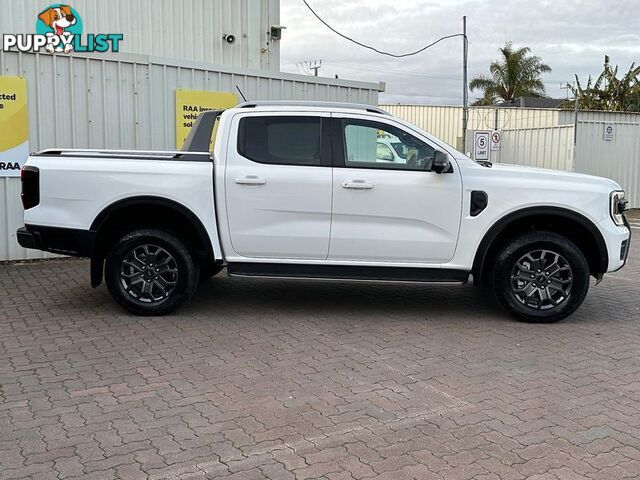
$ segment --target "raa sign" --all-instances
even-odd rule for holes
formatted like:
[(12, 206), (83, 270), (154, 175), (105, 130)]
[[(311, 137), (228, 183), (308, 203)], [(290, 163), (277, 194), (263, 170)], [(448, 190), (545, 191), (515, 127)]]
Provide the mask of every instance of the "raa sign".
[(29, 154), (28, 137), (27, 90), (27, 83), (25, 78), (21, 77), (0, 76), (0, 131), (3, 135), (0, 135), (0, 177), (19, 177), (22, 165), (26, 160)]

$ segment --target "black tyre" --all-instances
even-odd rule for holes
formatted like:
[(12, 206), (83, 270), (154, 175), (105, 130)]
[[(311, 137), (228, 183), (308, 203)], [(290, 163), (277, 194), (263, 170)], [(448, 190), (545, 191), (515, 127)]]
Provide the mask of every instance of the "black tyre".
[(589, 285), (589, 266), (583, 254), (574, 243), (562, 236), (551, 232), (532, 232), (517, 235), (507, 243), (497, 257), (491, 278), (495, 297), (504, 309), (514, 314), (521, 320), (533, 323), (549, 323), (558, 321), (572, 314), (582, 303), (588, 291)]
[(107, 287), (114, 299), (127, 310), (137, 315), (162, 315), (172, 311), (191, 298), (198, 284), (199, 270), (193, 259), (187, 244), (174, 234), (163, 230), (151, 229), (140, 229), (126, 234), (117, 241), (106, 258), (105, 279)]

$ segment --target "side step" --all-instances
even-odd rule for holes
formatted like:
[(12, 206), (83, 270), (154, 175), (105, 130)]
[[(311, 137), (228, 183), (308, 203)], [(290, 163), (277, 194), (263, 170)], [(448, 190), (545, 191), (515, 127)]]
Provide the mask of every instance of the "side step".
[(427, 282), (438, 283), (445, 282), (466, 283), (470, 273), (463, 270), (428, 268), (357, 266), (325, 265), (295, 264), (251, 263), (228, 263), (227, 270), (229, 275), (234, 276), (285, 278), (341, 280), (392, 282)]

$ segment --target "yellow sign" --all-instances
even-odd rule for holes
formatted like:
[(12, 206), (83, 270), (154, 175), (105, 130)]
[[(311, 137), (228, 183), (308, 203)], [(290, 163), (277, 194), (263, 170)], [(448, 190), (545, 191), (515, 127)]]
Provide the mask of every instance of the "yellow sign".
[(176, 148), (180, 149), (184, 143), (190, 130), (199, 114), (205, 111), (225, 109), (235, 106), (238, 103), (235, 94), (230, 93), (176, 89)]
[(29, 155), (28, 140), (27, 86), (26, 78), (16, 77), (0, 76), (0, 132), (2, 132), (0, 136), (0, 177), (9, 176), (19, 176), (21, 167)]

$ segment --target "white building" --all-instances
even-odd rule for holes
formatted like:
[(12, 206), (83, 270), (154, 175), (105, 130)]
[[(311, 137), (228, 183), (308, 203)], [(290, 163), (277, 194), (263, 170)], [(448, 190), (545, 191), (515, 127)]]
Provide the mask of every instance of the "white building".
[[(0, 87), (3, 77), (25, 77), (27, 82), (28, 138), (30, 151), (53, 147), (175, 149), (176, 145), (178, 91), (191, 90), (238, 95), (238, 88), (251, 100), (271, 99), (334, 100), (376, 104), (383, 84), (279, 73), (280, 42), (286, 42), (286, 30), (280, 29), (278, 0), (76, 0), (69, 3), (68, 9), (75, 17), (74, 28), (82, 27), (80, 47), (91, 44), (89, 35), (107, 34), (122, 35), (118, 50), (100, 53), (94, 51), (63, 53), (0, 51)], [(37, 258), (45, 254), (20, 248), (15, 239), (15, 230), (22, 225), (22, 209), (19, 198), (20, 179), (0, 176), (0, 198), (4, 199), (0, 212), (0, 260)], [(47, 18), (47, 4), (37, 0), (3, 0), (0, 18), (0, 32), (12, 34), (34, 34), (43, 24), (38, 23), (40, 14), (47, 20), (55, 19), (55, 11)]]
[[(80, 15), (85, 31), (98, 33), (115, 32), (124, 34), (121, 52), (244, 68), (279, 71), (279, 41), (272, 38), (271, 27), (279, 27), (279, 0), (70, 0), (69, 5)], [(38, 14), (48, 6), (47, 0), (2, 0), (3, 13), (0, 17), (0, 33), (33, 33)], [(229, 43), (224, 39), (232, 35), (235, 41)]]

